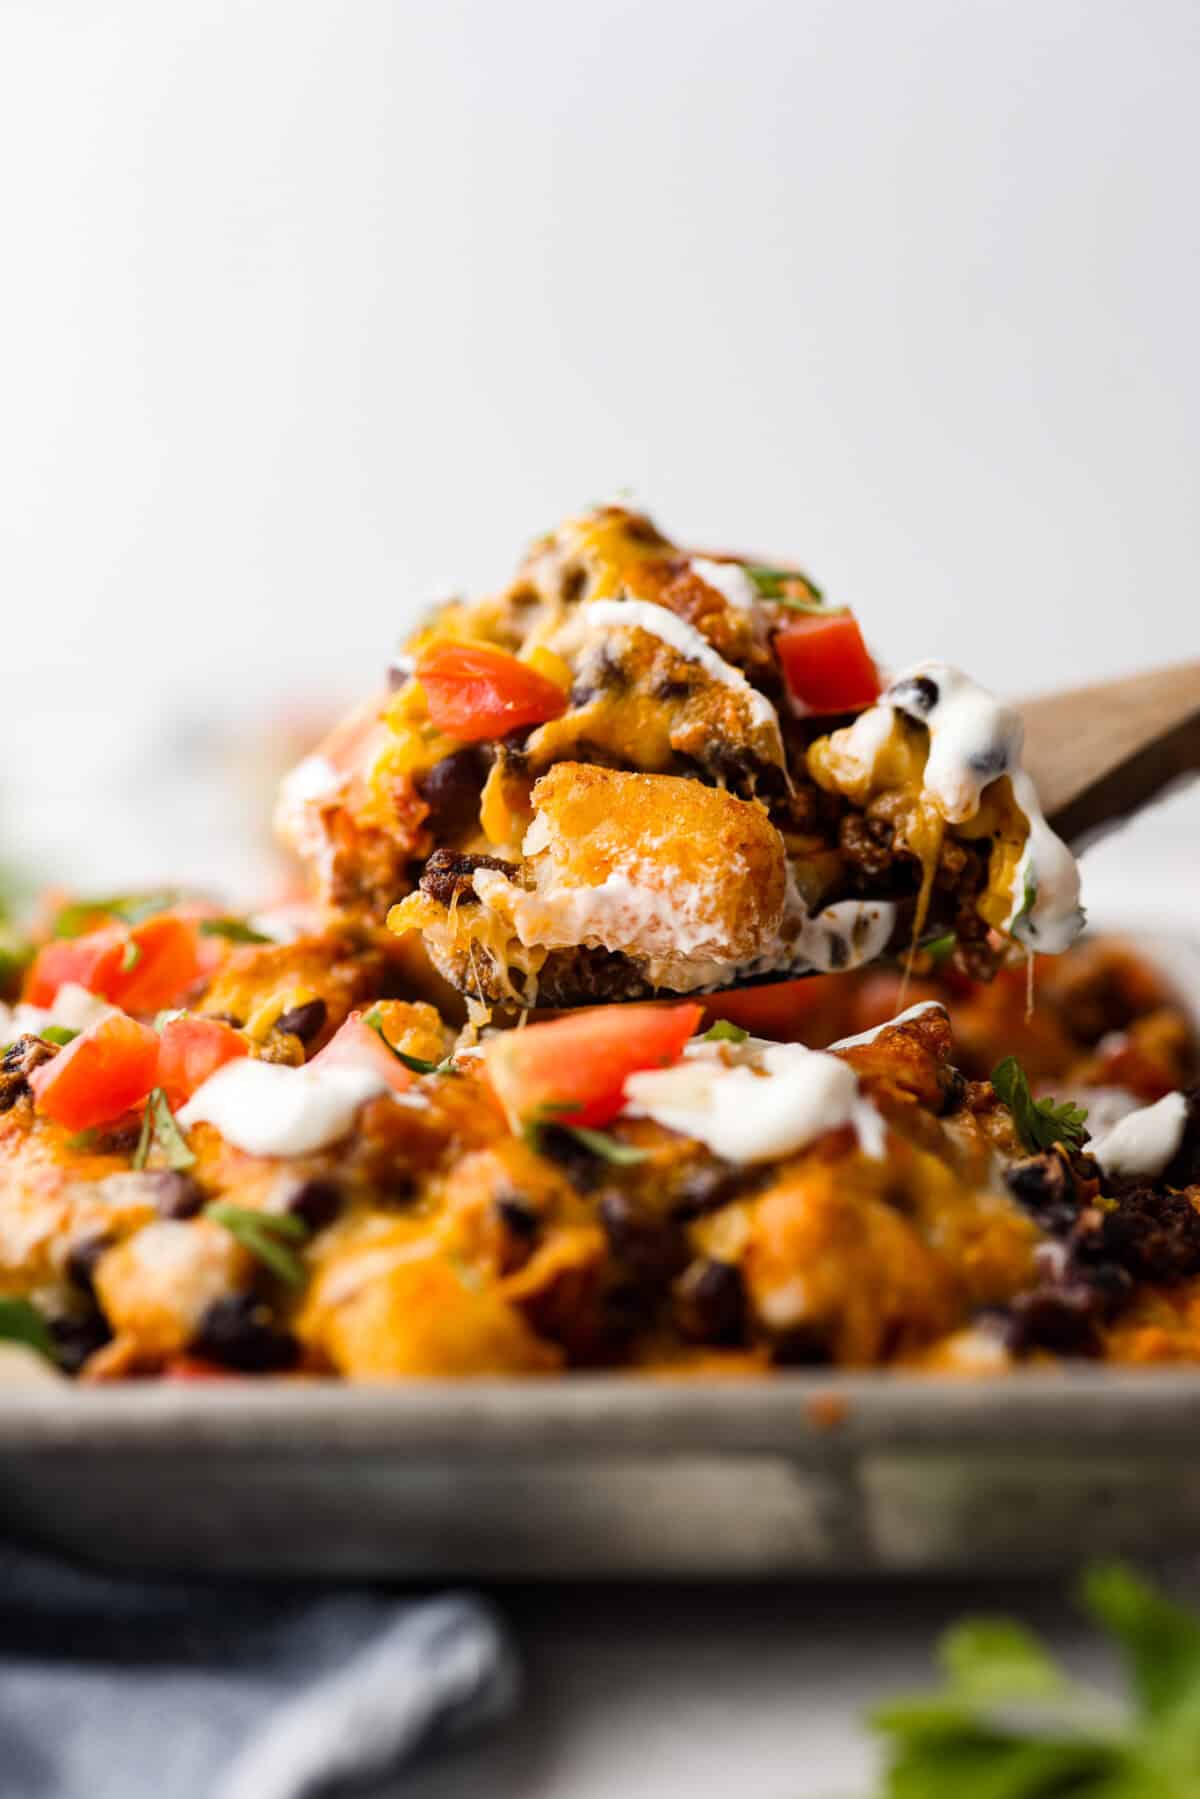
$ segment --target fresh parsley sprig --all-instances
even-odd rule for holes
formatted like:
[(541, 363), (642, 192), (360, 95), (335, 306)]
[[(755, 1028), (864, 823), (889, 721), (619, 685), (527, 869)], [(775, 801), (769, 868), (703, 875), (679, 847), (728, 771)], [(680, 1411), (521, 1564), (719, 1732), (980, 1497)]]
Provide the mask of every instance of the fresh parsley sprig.
[(886, 1799), (961, 1799), (985, 1793), (995, 1799), (1180, 1799), (1195, 1799), (1200, 1790), (1200, 1620), (1121, 1564), (1103, 1564), (1086, 1574), (1081, 1595), (1085, 1610), (1115, 1641), (1128, 1672), (1134, 1703), (1124, 1707), (1069, 1677), (1038, 1637), (1013, 1620), (983, 1618), (961, 1622), (944, 1636), (938, 1650), (945, 1681), (934, 1693), (893, 1701), (874, 1712), (872, 1725), (887, 1741)]
[(154, 1088), (147, 1101), (140, 1138), (132, 1159), (132, 1167), (138, 1171), (146, 1167), (152, 1148), (158, 1148), (171, 1170), (184, 1171), (192, 1167), (196, 1158), (172, 1113), (163, 1088)]
[(307, 1277), (304, 1265), (292, 1246), (304, 1242), (310, 1232), (304, 1220), (292, 1214), (270, 1213), (240, 1206), (228, 1201), (215, 1201), (206, 1206), (205, 1215), (222, 1226), (251, 1254), (287, 1285), (297, 1288), (304, 1286)]
[(1086, 1129), (1087, 1111), (1071, 1102), (1057, 1103), (1050, 1099), (1034, 1100), (1027, 1076), (1016, 1057), (1010, 1056), (1003, 1059), (992, 1071), (992, 1084), (999, 1097), (1009, 1107), (1018, 1136), (1025, 1148), (1034, 1154), (1048, 1149), (1057, 1141), (1070, 1147), (1079, 1147), (1089, 1136)]

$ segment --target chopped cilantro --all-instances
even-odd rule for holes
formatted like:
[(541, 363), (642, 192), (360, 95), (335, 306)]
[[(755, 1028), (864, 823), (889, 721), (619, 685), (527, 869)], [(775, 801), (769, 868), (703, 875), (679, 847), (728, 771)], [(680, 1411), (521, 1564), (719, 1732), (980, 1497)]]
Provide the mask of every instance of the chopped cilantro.
[(992, 1072), (992, 1084), (997, 1094), (1009, 1108), (1020, 1140), (1031, 1153), (1048, 1150), (1056, 1141), (1077, 1148), (1089, 1136), (1086, 1128), (1087, 1111), (1068, 1101), (1060, 1105), (1050, 1099), (1034, 1100), (1027, 1077), (1016, 1057), (1010, 1056), (1000, 1062)]
[[(794, 610), (817, 615), (834, 609), (826, 607), (822, 590), (800, 571), (781, 569), (766, 565), (744, 564), (743, 569), (762, 597)], [(813, 597), (797, 596), (787, 591), (788, 584), (801, 582)]]
[(1120, 1563), (1094, 1567), (1083, 1582), (1082, 1597), (1087, 1612), (1118, 1644), (1130, 1678), (1133, 1705), (1123, 1704), (1069, 1676), (1037, 1636), (1015, 1621), (999, 1618), (966, 1620), (947, 1632), (938, 1648), (944, 1683), (935, 1692), (892, 1701), (876, 1711), (871, 1722), (887, 1741), (883, 1791), (888, 1799), (961, 1799), (986, 1793), (996, 1799), (1179, 1799), (1193, 1799), (1200, 1787), (1200, 1618), (1176, 1605)]
[(140, 945), (130, 937), (124, 945), (120, 965), (120, 972), (125, 973), (131, 972), (141, 960), (142, 952)]
[(649, 1152), (629, 1144), (607, 1132), (566, 1122), (570, 1115), (581, 1110), (578, 1102), (546, 1102), (525, 1123), (521, 1134), (526, 1143), (538, 1154), (545, 1153), (544, 1133), (548, 1128), (563, 1131), (590, 1153), (617, 1166), (632, 1166), (647, 1159)]
[(273, 941), (269, 936), (253, 928), (245, 919), (228, 916), (202, 919), (199, 924), (199, 933), (204, 936), (218, 937), (237, 944), (265, 944)]
[(152, 1148), (157, 1146), (170, 1168), (181, 1171), (191, 1168), (196, 1158), (171, 1111), (165, 1094), (161, 1088), (155, 1088), (148, 1098), (139, 1141), (132, 1160), (133, 1167), (139, 1170), (145, 1168)]
[(43, 1027), (39, 1034), (43, 1040), (64, 1048), (80, 1034), (77, 1030), (51, 1024)]
[(920, 951), (931, 960), (935, 969), (940, 969), (953, 955), (957, 941), (956, 934), (950, 931), (920, 945)]
[(52, 935), (73, 938), (86, 934), (107, 919), (116, 919), (128, 925), (134, 925), (171, 908), (181, 896), (175, 891), (162, 890), (139, 894), (107, 896), (74, 901), (59, 909), (52, 926)]
[(50, 1360), (57, 1363), (55, 1345), (47, 1323), (41, 1312), (27, 1300), (19, 1298), (1, 1298), (0, 1303), (0, 1340), (22, 1343), (32, 1348)]
[(591, 1153), (616, 1166), (632, 1166), (648, 1159), (648, 1151), (625, 1142), (612, 1134), (587, 1127), (568, 1125), (560, 1126)]
[(308, 1235), (308, 1227), (302, 1219), (290, 1214), (270, 1213), (243, 1207), (227, 1201), (216, 1201), (206, 1206), (205, 1215), (224, 1227), (243, 1247), (287, 1285), (298, 1288), (304, 1285), (306, 1278), (305, 1266), (291, 1245), (304, 1242)]
[(719, 1019), (701, 1036), (700, 1041), (711, 1042), (727, 1041), (733, 1043), (743, 1043), (749, 1038), (749, 1032), (725, 1019)]
[(380, 1039), (395, 1058), (411, 1071), (419, 1075), (436, 1074), (457, 1075), (459, 1071), (450, 1055), (437, 1063), (407, 1053), (396, 1048), (385, 1035), (381, 1013), (376, 1006), (364, 1016), (363, 1022), (378, 1035)]

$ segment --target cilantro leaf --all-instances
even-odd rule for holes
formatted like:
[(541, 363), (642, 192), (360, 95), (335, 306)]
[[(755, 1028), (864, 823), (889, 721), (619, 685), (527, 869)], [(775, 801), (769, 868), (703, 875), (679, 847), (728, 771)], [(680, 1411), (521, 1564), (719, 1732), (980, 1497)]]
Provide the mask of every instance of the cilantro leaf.
[(0, 1298), (0, 1340), (23, 1343), (57, 1364), (58, 1357), (49, 1327), (41, 1312), (26, 1299)]
[(243, 1247), (287, 1285), (298, 1288), (304, 1285), (307, 1277), (304, 1265), (291, 1245), (305, 1241), (308, 1235), (308, 1227), (302, 1219), (291, 1214), (269, 1213), (223, 1201), (215, 1201), (206, 1206), (205, 1215), (224, 1227)]
[(43, 1027), (38, 1034), (43, 1040), (64, 1048), (80, 1034), (78, 1030), (51, 1024)]
[(163, 1155), (169, 1167), (179, 1171), (188, 1170), (194, 1163), (196, 1158), (172, 1113), (163, 1088), (155, 1088), (148, 1097), (139, 1141), (132, 1159), (133, 1169), (140, 1170), (145, 1168), (152, 1148), (157, 1147)]
[(953, 955), (957, 941), (955, 931), (949, 931), (921, 944), (919, 948), (922, 954), (930, 958), (935, 969), (940, 969)]
[(616, 1166), (632, 1166), (648, 1159), (648, 1151), (627, 1143), (612, 1134), (591, 1128), (566, 1124), (560, 1127), (591, 1153)]
[[(825, 606), (822, 590), (808, 577), (798, 570), (788, 570), (760, 564), (742, 564), (743, 569), (762, 597), (794, 610), (811, 614), (820, 614), (834, 609)], [(796, 596), (787, 591), (788, 584), (802, 583), (812, 597)]]
[(125, 973), (131, 972), (141, 960), (142, 952), (140, 945), (131, 938), (126, 941), (123, 950), (120, 965), (120, 972)]
[(938, 1656), (946, 1679), (932, 1694), (899, 1699), (878, 1709), (871, 1722), (888, 1742), (884, 1791), (890, 1799), (1045, 1799), (1194, 1799), (1200, 1791), (1200, 1618), (1178, 1606), (1123, 1565), (1105, 1563), (1086, 1575), (1081, 1594), (1087, 1610), (1119, 1643), (1129, 1667), (1136, 1713), (1068, 1677), (1037, 1638), (1014, 1621), (987, 1619), (963, 1622), (943, 1638)]
[(1047, 1150), (1057, 1141), (1071, 1147), (1079, 1147), (1087, 1138), (1087, 1111), (1070, 1102), (1059, 1104), (1050, 1099), (1034, 1100), (1027, 1077), (1017, 1058), (1009, 1055), (992, 1070), (992, 1084), (997, 1094), (1010, 1110), (1018, 1136), (1026, 1149), (1033, 1153)]
[[(1139, 1703), (1148, 1716), (1156, 1717), (1190, 1696), (1193, 1702), (1200, 1700), (1200, 1619), (1174, 1604), (1122, 1563), (1107, 1563), (1092, 1567), (1084, 1577), (1080, 1593), (1086, 1609), (1120, 1644)], [(1200, 1742), (1200, 1715), (1198, 1719), (1198, 1746)]]
[(244, 919), (231, 916), (201, 919), (198, 927), (200, 935), (222, 938), (232, 943), (261, 945), (273, 941), (270, 937), (256, 930)]
[(384, 1032), (382, 1015), (376, 1006), (364, 1016), (363, 1022), (376, 1033), (394, 1057), (412, 1072), (420, 1075), (435, 1074), (458, 1075), (459, 1071), (451, 1055), (438, 1062), (430, 1061), (400, 1050), (389, 1041)]
[(630, 1144), (610, 1133), (589, 1127), (569, 1124), (566, 1119), (581, 1109), (579, 1102), (546, 1102), (524, 1124), (521, 1134), (524, 1140), (536, 1154), (546, 1154), (545, 1133), (548, 1129), (563, 1132), (591, 1154), (616, 1166), (633, 1166), (648, 1159), (649, 1152)]
[(734, 1043), (743, 1043), (749, 1038), (749, 1032), (725, 1019), (719, 1019), (707, 1030), (699, 1040), (706, 1042), (728, 1041)]
[(84, 935), (108, 919), (116, 919), (128, 925), (134, 925), (171, 908), (178, 902), (180, 895), (175, 890), (165, 890), (136, 894), (104, 896), (74, 901), (59, 909), (51, 928), (53, 937), (72, 938)]

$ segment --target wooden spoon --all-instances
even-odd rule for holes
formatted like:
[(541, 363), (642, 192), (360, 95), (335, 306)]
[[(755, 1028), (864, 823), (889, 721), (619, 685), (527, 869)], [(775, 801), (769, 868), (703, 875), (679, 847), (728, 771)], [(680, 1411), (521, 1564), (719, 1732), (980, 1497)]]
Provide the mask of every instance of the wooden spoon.
[(1024, 765), (1034, 780), (1050, 824), (1077, 851), (1163, 794), (1165, 788), (1200, 775), (1200, 660), (1032, 699), (1018, 705), (1026, 727)]

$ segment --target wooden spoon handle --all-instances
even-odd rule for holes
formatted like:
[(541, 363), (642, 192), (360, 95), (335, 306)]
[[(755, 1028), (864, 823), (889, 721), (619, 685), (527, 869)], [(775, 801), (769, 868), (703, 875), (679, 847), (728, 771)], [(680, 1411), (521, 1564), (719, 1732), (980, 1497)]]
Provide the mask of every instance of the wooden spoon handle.
[(1042, 696), (1020, 704), (1026, 732), (1024, 763), (1037, 786), (1047, 818), (1063, 839), (1077, 849), (1155, 799), (1171, 784), (1200, 775), (1200, 660), (1062, 693)]

